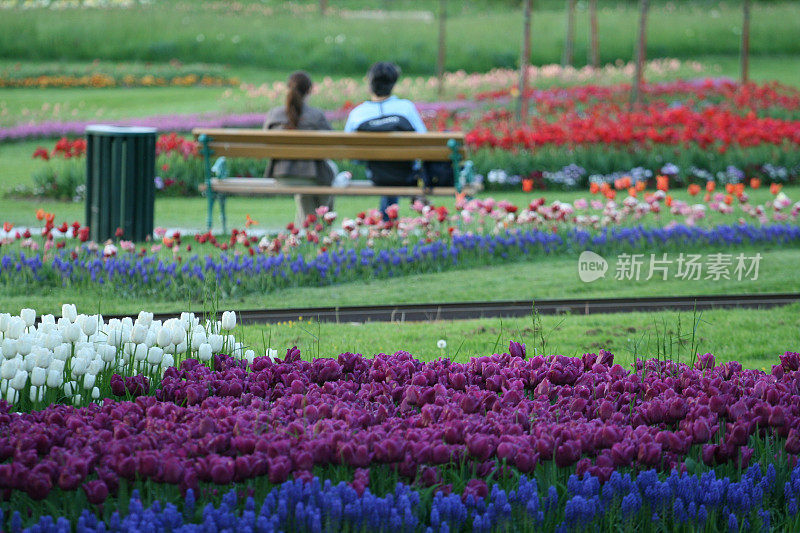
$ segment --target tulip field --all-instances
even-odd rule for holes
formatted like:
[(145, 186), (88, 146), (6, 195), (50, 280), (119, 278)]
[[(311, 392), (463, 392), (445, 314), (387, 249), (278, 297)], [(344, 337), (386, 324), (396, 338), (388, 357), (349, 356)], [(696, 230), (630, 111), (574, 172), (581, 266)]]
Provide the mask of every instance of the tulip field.
[[(748, 532), (800, 532), (800, 301), (790, 299), (800, 291), (800, 87), (797, 65), (799, 7), (785, 0), (648, 2), (638, 2), (533, 1), (531, 53), (519, 52), (524, 2), (499, 0), (383, 1), (0, 0), (0, 93), (0, 533), (167, 532), (253, 533)], [(477, 194), (404, 198), (380, 212), (377, 198), (339, 196), (295, 223), (292, 197), (229, 197), (224, 231), (217, 211), (207, 227), (202, 147), (190, 134), (195, 127), (261, 128), (268, 109), (286, 105), (288, 73), (305, 68), (314, 81), (307, 95), (293, 96), (323, 111), (333, 130), (341, 130), (352, 109), (372, 97), (365, 72), (379, 59), (401, 67), (393, 95), (413, 101), (429, 132), (461, 131)], [(140, 242), (119, 228), (97, 241), (87, 219), (87, 124), (156, 127), (154, 231)], [(456, 303), (477, 313), (504, 301), (531, 310), (526, 317), (490, 314), (467, 320), (441, 320), (442, 304)], [(428, 320), (410, 321), (401, 307), (385, 322), (338, 312), (341, 308), (424, 304)], [(267, 161), (232, 157), (226, 163), (230, 177), (262, 177)], [(671, 309), (639, 311), (609, 300), (651, 298), (689, 301)], [(363, 163), (340, 160), (336, 178), (367, 179)], [(748, 296), (751, 307), (689, 305), (699, 295), (738, 305)], [(251, 323), (257, 311), (286, 311), (281, 323)], [(317, 307), (335, 309), (324, 322)]]

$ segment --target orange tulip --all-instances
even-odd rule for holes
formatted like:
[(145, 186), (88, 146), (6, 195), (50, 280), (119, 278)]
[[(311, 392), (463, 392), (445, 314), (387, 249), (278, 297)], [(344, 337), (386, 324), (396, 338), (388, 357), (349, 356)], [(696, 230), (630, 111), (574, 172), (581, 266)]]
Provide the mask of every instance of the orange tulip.
[(731, 205), (733, 201), (733, 197), (729, 194), (725, 196), (724, 200), (725, 204), (730, 205)]
[(665, 204), (669, 207), (671, 207), (673, 202), (672, 196), (668, 195), (665, 198)]
[(623, 179), (619, 178), (614, 181), (614, 188), (618, 190), (621, 190), (626, 187), (625, 186)]
[(628, 188), (628, 195), (632, 197), (636, 197), (637, 195), (637, 191), (635, 187), (632, 187)]
[(752, 178), (750, 181), (750, 187), (754, 189), (758, 189), (760, 187), (761, 183), (760, 179), (756, 178)]
[(40, 221), (44, 219), (45, 214), (44, 210), (40, 208), (36, 212), (36, 216), (37, 220), (41, 220)]
[(770, 184), (770, 191), (773, 195), (777, 195), (781, 190), (783, 185), (775, 183)]
[(522, 190), (525, 192), (532, 192), (534, 183), (532, 179), (527, 178), (522, 180)]
[(600, 190), (600, 186), (595, 182), (591, 182), (590, 185), (590, 190), (591, 194), (597, 194)]
[(12, 230), (14, 226), (12, 223), (8, 222), (4, 222), (3, 226), (3, 230), (7, 233), (11, 231)]
[(669, 176), (660, 175), (656, 177), (657, 184), (657, 188), (658, 190), (667, 191), (669, 188)]
[(739, 183), (734, 186), (734, 193), (737, 197), (741, 197), (744, 193), (744, 187), (745, 187), (744, 183)]
[(709, 202), (710, 198), (710, 193), (707, 192), (704, 196), (703, 198), (705, 202)]
[(644, 191), (646, 187), (646, 182), (644, 181), (637, 181), (635, 185), (635, 189), (638, 191)]
[(733, 194), (735, 189), (734, 188), (734, 184), (731, 183), (727, 183), (725, 187), (726, 192), (729, 194)]
[(616, 195), (616, 191), (611, 189), (604, 191), (604, 194), (607, 199), (612, 200), (614, 199)]
[(54, 220), (54, 214), (52, 213), (45, 213), (44, 217), (47, 223), (48, 223), (52, 224)]
[(603, 182), (600, 186), (600, 191), (604, 193), (609, 190), (610, 190), (611, 186), (607, 182)]
[(701, 189), (699, 185), (695, 184), (690, 184), (688, 187), (688, 191), (691, 196), (695, 196), (699, 193)]
[(174, 241), (171, 237), (165, 236), (164, 236), (162, 240), (163, 244), (168, 247), (170, 247), (173, 245)]
[(254, 225), (258, 225), (258, 222), (252, 219), (248, 213), (246, 216), (246, 220), (245, 225), (246, 227), (250, 227)]
[(715, 190), (716, 184), (714, 181), (710, 180), (706, 182), (706, 191), (708, 192), (712, 192)]

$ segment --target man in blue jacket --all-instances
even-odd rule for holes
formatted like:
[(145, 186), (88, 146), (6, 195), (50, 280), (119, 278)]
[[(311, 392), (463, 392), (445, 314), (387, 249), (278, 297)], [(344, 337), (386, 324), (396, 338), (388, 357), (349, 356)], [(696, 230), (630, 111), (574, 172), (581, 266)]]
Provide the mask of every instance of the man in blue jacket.
[[(399, 68), (391, 62), (379, 62), (372, 65), (368, 73), (368, 79), (371, 95), (371, 99), (360, 104), (350, 112), (344, 128), (347, 132), (360, 131), (386, 132), (393, 131), (415, 131), (424, 134), (427, 130), (414, 104), (408, 100), (398, 98), (391, 93), (400, 73)], [(416, 186), (416, 176), (414, 170), (414, 163), (409, 161), (367, 161), (367, 176), (378, 186)], [(386, 219), (386, 207), (398, 202), (398, 197), (384, 196), (381, 200), (380, 208)]]

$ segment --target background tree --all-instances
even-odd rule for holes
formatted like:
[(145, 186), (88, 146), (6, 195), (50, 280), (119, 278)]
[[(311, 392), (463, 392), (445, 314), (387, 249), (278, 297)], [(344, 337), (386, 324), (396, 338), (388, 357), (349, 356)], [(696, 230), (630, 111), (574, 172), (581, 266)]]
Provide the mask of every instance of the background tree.
[(438, 45), (437, 68), (438, 84), (437, 91), (439, 96), (442, 96), (444, 89), (444, 77), (446, 50), (446, 0), (440, 0), (439, 7), (439, 40)]
[(528, 66), (531, 53), (531, 28), (532, 6), (532, 0), (524, 0), (524, 9), (523, 42), (520, 60), (519, 95), (517, 118), (520, 121), (527, 118), (528, 110), (528, 102), (525, 96), (528, 84)]
[(589, 4), (590, 18), (590, 30), (591, 34), (590, 43), (591, 48), (590, 51), (590, 62), (592, 67), (597, 68), (599, 65), (599, 39), (598, 32), (597, 9), (597, 0), (590, 0)]
[(572, 65), (573, 61), (573, 57), (575, 33), (575, 14), (576, 0), (567, 0), (567, 15), (566, 36), (562, 60), (562, 66)]
[(743, 84), (749, 82), (749, 42), (750, 20), (750, 0), (743, 0), (743, 21), (741, 47), (741, 81)]
[(642, 93), (642, 87), (644, 80), (644, 64), (646, 56), (646, 31), (647, 13), (649, 5), (649, 0), (640, 0), (640, 9), (639, 32), (636, 49), (636, 53), (635, 78), (633, 86), (632, 98), (632, 102), (637, 105), (641, 105)]

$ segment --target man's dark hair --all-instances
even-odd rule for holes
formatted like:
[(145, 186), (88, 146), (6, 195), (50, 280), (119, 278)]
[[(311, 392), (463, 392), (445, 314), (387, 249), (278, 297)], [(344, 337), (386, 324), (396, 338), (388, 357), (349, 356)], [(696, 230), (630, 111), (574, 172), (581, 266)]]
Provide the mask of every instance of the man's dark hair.
[(398, 66), (390, 62), (377, 62), (370, 67), (368, 74), (368, 79), (372, 93), (380, 97), (384, 97), (390, 95), (394, 86), (398, 79), (400, 70)]

